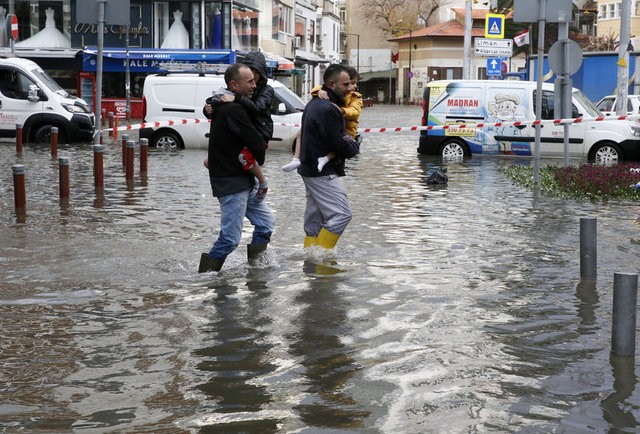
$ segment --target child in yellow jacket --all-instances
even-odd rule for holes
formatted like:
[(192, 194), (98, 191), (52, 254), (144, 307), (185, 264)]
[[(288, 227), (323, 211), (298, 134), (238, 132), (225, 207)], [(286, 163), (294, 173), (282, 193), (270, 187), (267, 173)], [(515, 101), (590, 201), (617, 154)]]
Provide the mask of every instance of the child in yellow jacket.
[[(361, 94), (357, 90), (359, 75), (355, 68), (349, 68), (350, 84), (350, 91), (345, 97), (344, 106), (339, 108), (345, 117), (345, 132), (360, 142), (361, 138), (357, 133), (360, 115), (363, 105), (363, 99)], [(282, 169), (287, 172), (297, 169), (300, 165), (299, 154), (300, 156), (300, 134), (299, 132), (296, 141), (296, 146), (294, 156), (291, 162), (285, 165)], [(335, 154), (330, 153), (325, 156), (318, 158), (318, 172), (322, 171), (322, 169), (331, 159), (335, 158)], [(311, 92), (312, 97), (318, 96), (319, 98), (326, 99), (327, 95), (325, 91), (321, 89), (321, 86), (315, 86)]]

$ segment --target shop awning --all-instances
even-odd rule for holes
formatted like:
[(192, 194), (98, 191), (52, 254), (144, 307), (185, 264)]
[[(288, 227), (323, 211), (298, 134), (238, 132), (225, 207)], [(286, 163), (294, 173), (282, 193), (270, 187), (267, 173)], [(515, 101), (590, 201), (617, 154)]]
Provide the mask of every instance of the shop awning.
[(267, 61), (268, 67), (270, 62), (277, 62), (277, 70), (290, 70), (295, 68), (293, 61), (281, 56), (271, 52), (264, 51), (263, 53)]
[(330, 63), (329, 59), (322, 58), (312, 53), (299, 53), (301, 54), (297, 54), (295, 58), (296, 62), (301, 63), (305, 63), (313, 65), (317, 65), (321, 63)]
[(395, 69), (391, 69), (380, 71), (376, 71), (360, 73), (360, 82), (365, 82), (370, 80), (381, 79), (393, 79), (397, 78), (397, 69), (393, 68)]
[(11, 49), (8, 47), (0, 47), (0, 56), (5, 57), (11, 57), (15, 54), (15, 57), (32, 58), (74, 58), (83, 50), (77, 49), (67, 49), (59, 48), (61, 49), (49, 48), (51, 49), (43, 48), (14, 48), (14, 53), (11, 53)]
[[(201, 64), (205, 65), (230, 64), (235, 62), (235, 52), (231, 50), (217, 49), (209, 50), (187, 49), (153, 49), (137, 48), (129, 49), (128, 54), (125, 48), (104, 48), (103, 53), (103, 71), (110, 72), (124, 72), (126, 68), (126, 60), (128, 55), (129, 62), (129, 71), (134, 72), (160, 72), (166, 69), (166, 65), (171, 63), (180, 64)], [(97, 57), (97, 47), (83, 50), (83, 71), (96, 71)]]

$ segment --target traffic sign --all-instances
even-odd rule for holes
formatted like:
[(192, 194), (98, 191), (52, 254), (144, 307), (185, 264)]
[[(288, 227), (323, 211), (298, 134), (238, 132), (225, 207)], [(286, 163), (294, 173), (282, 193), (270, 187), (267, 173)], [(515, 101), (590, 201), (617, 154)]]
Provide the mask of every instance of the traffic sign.
[(493, 56), (512, 57), (513, 41), (510, 39), (496, 39), (474, 38), (474, 51), (476, 55), (487, 56)]
[(505, 14), (487, 14), (485, 21), (485, 37), (490, 38), (504, 38), (504, 26)]
[(12, 39), (17, 40), (18, 38), (18, 23), (17, 16), (14, 14), (10, 14), (8, 17), (9, 19)]
[(487, 60), (486, 74), (489, 76), (494, 75), (501, 75), (501, 58), (497, 57), (488, 57)]

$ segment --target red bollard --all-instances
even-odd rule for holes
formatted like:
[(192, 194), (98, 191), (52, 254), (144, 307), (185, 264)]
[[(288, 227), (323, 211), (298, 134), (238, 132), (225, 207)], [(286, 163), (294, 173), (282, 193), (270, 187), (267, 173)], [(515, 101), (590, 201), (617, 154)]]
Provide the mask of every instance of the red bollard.
[(144, 138), (139, 140), (140, 152), (140, 176), (146, 176), (147, 172), (148, 149), (148, 139)]
[(126, 162), (127, 158), (127, 143), (129, 139), (129, 135), (127, 134), (123, 134), (121, 143), (122, 149), (122, 170), (125, 171), (127, 166)]
[(57, 156), (58, 144), (58, 128), (56, 127), (52, 127), (50, 131), (51, 131), (51, 155), (53, 159)]
[(19, 156), (22, 152), (23, 144), (23, 128), (22, 124), (16, 124), (16, 151)]
[(107, 109), (103, 108), (101, 110), (101, 127), (104, 128), (106, 124), (106, 110)]
[(25, 172), (24, 165), (17, 164), (12, 166), (14, 187), (14, 193), (15, 209), (17, 213), (26, 211), (26, 203), (25, 180)]
[(69, 199), (70, 194), (69, 189), (69, 159), (66, 157), (61, 157), (58, 159), (59, 165), (59, 175), (60, 197), (61, 200), (65, 200)]
[(118, 136), (118, 129), (119, 117), (115, 115), (114, 119), (113, 134), (114, 142), (117, 142)]
[(126, 180), (133, 180), (134, 176), (134, 162), (135, 158), (134, 154), (135, 148), (135, 142), (132, 140), (128, 140), (126, 146), (127, 146), (126, 169)]
[(113, 136), (114, 117), (114, 113), (113, 112), (109, 112), (108, 115), (109, 119), (109, 123), (108, 125), (109, 131), (108, 136), (111, 137)]
[(93, 145), (94, 155), (94, 184), (96, 193), (102, 193), (104, 190), (104, 171), (103, 167), (104, 157), (104, 145), (97, 144)]

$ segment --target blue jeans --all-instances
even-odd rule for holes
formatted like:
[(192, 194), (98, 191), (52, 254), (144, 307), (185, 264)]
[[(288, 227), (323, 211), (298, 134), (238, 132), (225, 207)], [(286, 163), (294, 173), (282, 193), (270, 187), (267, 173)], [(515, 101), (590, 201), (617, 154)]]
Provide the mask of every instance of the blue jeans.
[(256, 189), (218, 197), (221, 209), (221, 216), (220, 233), (209, 253), (210, 258), (223, 259), (238, 247), (241, 239), (244, 217), (248, 219), (254, 227), (252, 243), (261, 244), (268, 243), (275, 226), (275, 217), (265, 201), (259, 203), (254, 200)]

